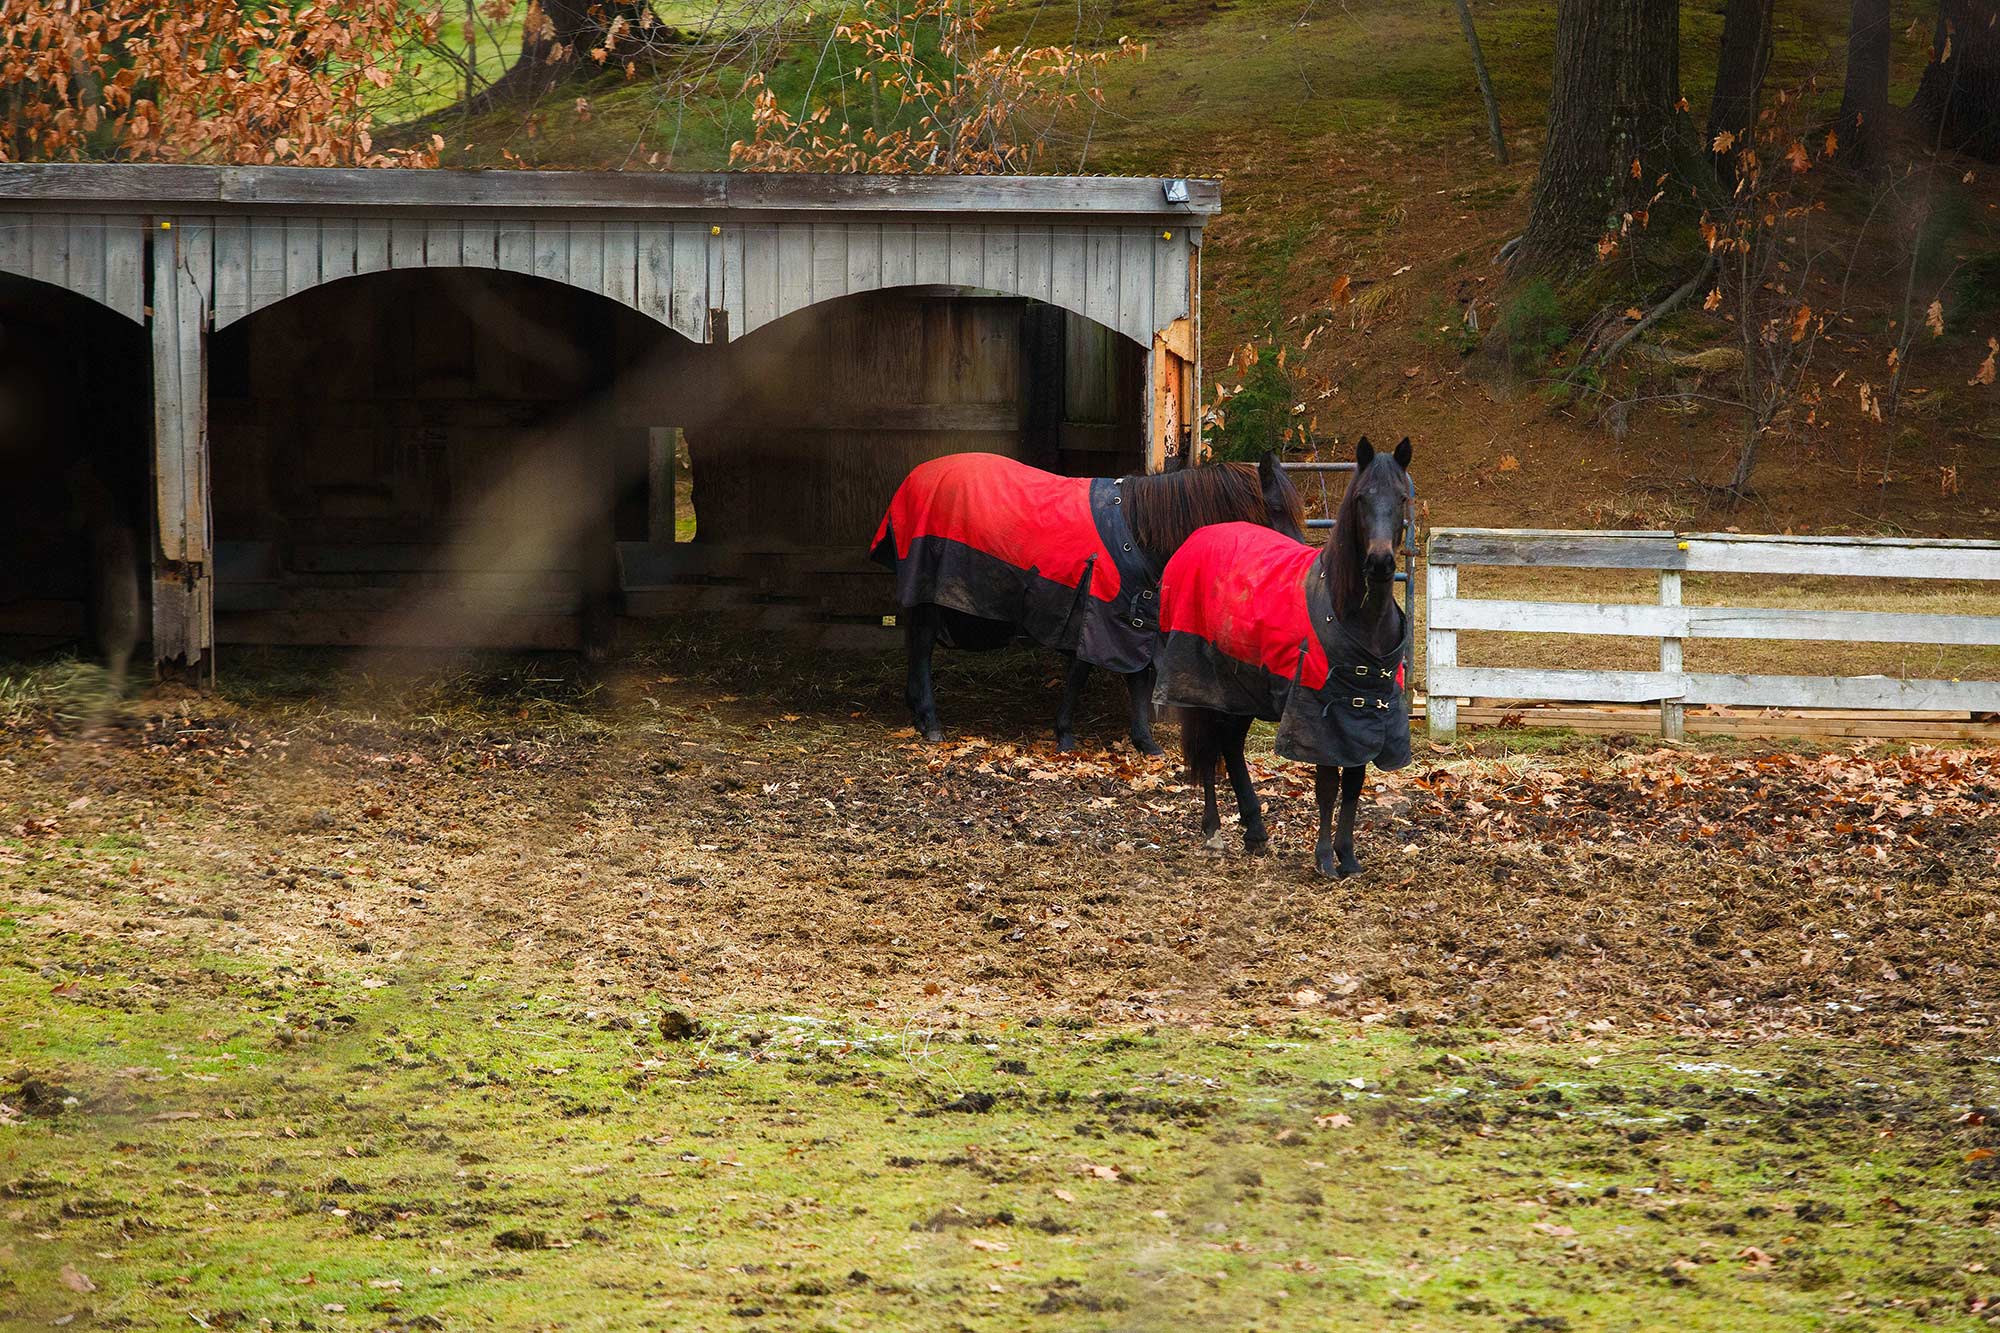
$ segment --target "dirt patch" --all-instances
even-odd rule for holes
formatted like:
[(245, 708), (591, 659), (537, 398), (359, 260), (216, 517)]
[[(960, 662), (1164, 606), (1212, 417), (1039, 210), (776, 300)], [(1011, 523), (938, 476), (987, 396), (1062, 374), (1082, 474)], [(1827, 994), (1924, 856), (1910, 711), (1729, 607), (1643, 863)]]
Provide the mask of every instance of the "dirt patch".
[[(1582, 742), (1554, 755), (1491, 762), (1432, 747), (1404, 774), (1372, 777), (1360, 839), (1366, 875), (1335, 885), (1308, 867), (1313, 812), (1308, 771), (1268, 760), (1259, 770), (1276, 854), (1262, 859), (1202, 847), (1195, 798), (1172, 765), (1112, 749), (1061, 757), (1045, 744), (966, 737), (933, 748), (908, 737), (885, 685), (840, 703), (771, 691), (759, 698), (633, 666), (566, 719), (516, 724), (191, 701), (83, 736), (17, 731), (0, 742), (0, 861), (17, 887), (10, 910), (45, 913), (68, 929), (205, 939), (214, 945), (400, 956), (444, 937), (570, 968), (583, 988), (656, 993), (698, 1014), (717, 1004), (933, 1007), (1071, 1019), (1271, 1017), (1306, 1007), (1368, 1024), (1477, 1023), (1555, 1031), (1586, 1024), (1741, 1033), (1984, 1031), (2000, 971), (1990, 940), (2000, 908), (2000, 754), (1965, 749), (1886, 753), (1655, 749)], [(1039, 660), (1021, 661), (1011, 695), (964, 682), (953, 714), (1014, 737), (1040, 731)]]

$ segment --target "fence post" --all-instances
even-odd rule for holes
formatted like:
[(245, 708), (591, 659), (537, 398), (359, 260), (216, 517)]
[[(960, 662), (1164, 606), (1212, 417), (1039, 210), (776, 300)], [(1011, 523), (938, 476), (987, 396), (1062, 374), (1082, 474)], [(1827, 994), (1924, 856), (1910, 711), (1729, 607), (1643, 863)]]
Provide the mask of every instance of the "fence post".
[(1439, 566), (1433, 556), (1427, 556), (1425, 593), (1426, 627), (1427, 729), (1432, 740), (1450, 740), (1456, 733), (1456, 696), (1440, 696), (1434, 685), (1439, 667), (1457, 666), (1456, 630), (1436, 628), (1433, 610), (1438, 599), (1456, 597), (1458, 569), (1454, 566)]
[[(1662, 700), (1660, 726), (1662, 738), (1670, 740), (1684, 739), (1684, 705), (1678, 701)], [(1683, 670), (1683, 640), (1678, 637), (1662, 637), (1660, 645), (1660, 668), (1662, 672), (1679, 673)], [(1659, 604), (1664, 607), (1679, 607), (1682, 603), (1681, 573), (1677, 570), (1661, 570), (1660, 575)]]

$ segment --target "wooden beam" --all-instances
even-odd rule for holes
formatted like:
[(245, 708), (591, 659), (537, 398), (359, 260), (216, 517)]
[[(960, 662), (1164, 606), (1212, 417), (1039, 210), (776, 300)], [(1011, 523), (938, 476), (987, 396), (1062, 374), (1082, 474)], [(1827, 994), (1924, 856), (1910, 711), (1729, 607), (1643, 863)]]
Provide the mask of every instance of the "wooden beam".
[(0, 165), (0, 205), (86, 204), (111, 211), (155, 213), (185, 207), (208, 212), (361, 208), (484, 212), (576, 210), (742, 214), (841, 211), (949, 216), (955, 221), (977, 221), (980, 213), (1077, 219), (1093, 216), (1199, 220), (1220, 212), (1220, 185), (1214, 180), (1186, 180), (1187, 203), (1169, 203), (1166, 178), (882, 175), (801, 173), (560, 172), (495, 170), (400, 171), (340, 168), (240, 167), (194, 165), (33, 163)]
[(1648, 638), (1896, 643), (1984, 646), (2000, 645), (2000, 617), (1963, 614), (1867, 612), (1805, 608), (1689, 607), (1663, 601), (1662, 605), (1581, 603), (1449, 598), (1432, 602), (1432, 628), (1468, 631), (1549, 633)]
[(2000, 682), (1976, 681), (1907, 680), (1881, 676), (1841, 677), (1464, 667), (1432, 660), (1427, 663), (1427, 684), (1435, 711), (1443, 697), (1474, 696), (1648, 704), (1671, 700), (1691, 706), (1702, 705), (1807, 708), (1886, 709), (1947, 712), (2000, 712)]

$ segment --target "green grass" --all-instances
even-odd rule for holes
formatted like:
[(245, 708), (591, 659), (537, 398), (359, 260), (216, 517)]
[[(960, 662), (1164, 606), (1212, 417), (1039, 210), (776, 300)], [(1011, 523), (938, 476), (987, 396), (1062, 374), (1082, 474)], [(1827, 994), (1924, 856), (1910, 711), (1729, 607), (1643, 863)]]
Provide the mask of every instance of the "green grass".
[[(77, 1104), (0, 1128), (0, 1324), (161, 1328), (699, 1327), (900, 1328), (1890, 1328), (1946, 1326), (1982, 1290), (1999, 1185), (1975, 1147), (1994, 1135), (1953, 1119), (1995, 1099), (2000, 1066), (1938, 1055), (1784, 1046), (1712, 1052), (1618, 1041), (1582, 1030), (1564, 1044), (1509, 1044), (1482, 1034), (1384, 1031), (1300, 1018), (1271, 1030), (1103, 1029), (1053, 1016), (1026, 1024), (954, 1008), (909, 1016), (701, 1013), (702, 1035), (668, 1041), (658, 1023), (667, 1001), (598, 987), (589, 976), (515, 976), (501, 959), (456, 957), (442, 940), (421, 959), (166, 956), (131, 943), (43, 932), (0, 934), (0, 1060), (8, 1102), (28, 1072)], [(66, 1264), (98, 1289), (65, 1285)]]

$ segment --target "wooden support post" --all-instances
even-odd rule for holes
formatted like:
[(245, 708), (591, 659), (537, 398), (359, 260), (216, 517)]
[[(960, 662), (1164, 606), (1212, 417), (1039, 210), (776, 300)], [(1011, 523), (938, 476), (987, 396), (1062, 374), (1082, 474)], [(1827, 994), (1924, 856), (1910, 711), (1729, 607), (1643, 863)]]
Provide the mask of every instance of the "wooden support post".
[[(1434, 549), (1427, 560), (1425, 590), (1426, 612), (1426, 682), (1435, 681), (1440, 667), (1455, 667), (1457, 663), (1456, 630), (1436, 628), (1431, 612), (1438, 600), (1457, 597), (1457, 567), (1435, 563), (1436, 553)], [(1455, 696), (1442, 696), (1433, 689), (1427, 696), (1427, 727), (1432, 740), (1450, 740), (1455, 734), (1457, 722), (1457, 700)]]
[[(1662, 738), (1670, 740), (1684, 739), (1684, 704), (1673, 700), (1663, 700), (1660, 706), (1661, 711), (1660, 724)], [(1663, 673), (1678, 674), (1683, 671), (1683, 640), (1678, 637), (1661, 637), (1660, 668)], [(1682, 601), (1681, 574), (1679, 570), (1661, 570), (1660, 576), (1659, 604), (1664, 607), (1679, 607)]]
[(213, 574), (208, 431), (207, 339), (212, 281), (212, 231), (205, 219), (185, 225), (175, 218), (154, 221), (151, 325), (154, 415), (155, 543), (153, 557), (153, 637), (155, 662), (163, 674), (197, 677), (203, 665), (213, 666)]
[(1182, 316), (1155, 333), (1148, 377), (1147, 471), (1154, 473), (1193, 464), (1196, 460), (1188, 456), (1193, 446), (1193, 402), (1194, 356), (1192, 320)]

